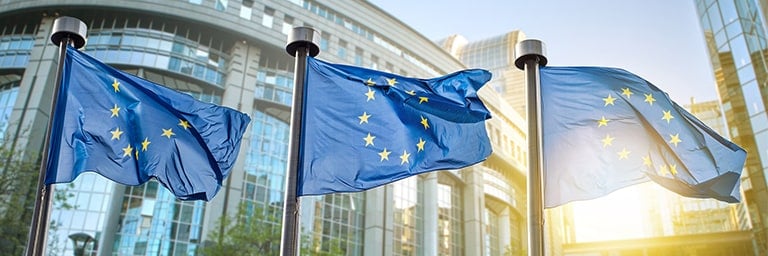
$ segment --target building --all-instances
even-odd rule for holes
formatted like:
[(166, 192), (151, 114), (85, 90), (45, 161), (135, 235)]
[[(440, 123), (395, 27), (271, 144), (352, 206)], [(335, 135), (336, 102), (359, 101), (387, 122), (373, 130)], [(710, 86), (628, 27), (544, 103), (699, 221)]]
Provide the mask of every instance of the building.
[(733, 141), (744, 148), (749, 152), (743, 173), (743, 189), (753, 236), (756, 254), (763, 255), (768, 254), (768, 199), (768, 189), (766, 185), (766, 171), (768, 171), (768, 117), (766, 105), (768, 98), (768, 62), (766, 58), (766, 25), (765, 12), (768, 8), (768, 1), (760, 0), (735, 1), (727, 0), (707, 1), (695, 0), (695, 4), (710, 58), (721, 104), (729, 131), (728, 132)]
[[(472, 66), (483, 61), (465, 63), (376, 6), (364, 1), (302, 0), (257, 1), (249, 0), (100, 1), (78, 0), (37, 1), (10, 0), (0, 2), (0, 144), (30, 155), (41, 151), (50, 108), (51, 89), (55, 74), (58, 48), (50, 43), (49, 36), (54, 18), (64, 15), (82, 19), (88, 26), (88, 42), (83, 51), (115, 67), (192, 95), (201, 100), (228, 106), (250, 114), (253, 123), (245, 136), (238, 162), (216, 198), (209, 202), (181, 202), (156, 182), (133, 187), (116, 184), (94, 174), (82, 174), (71, 186), (59, 185), (55, 188), (65, 199), (57, 201), (51, 214), (52, 226), (47, 250), (50, 254), (67, 255), (73, 252), (72, 244), (67, 238), (70, 234), (84, 233), (95, 238), (85, 251), (102, 255), (194, 255), (202, 247), (216, 240), (214, 234), (221, 216), (234, 216), (241, 209), (250, 216), (258, 211), (271, 218), (258, 219), (273, 225), (271, 232), (278, 232), (283, 199), (294, 61), (285, 51), (286, 36), (294, 26), (311, 26), (321, 32), (321, 59), (377, 69), (417, 77), (432, 77)], [(525, 120), (505, 98), (504, 93), (486, 89), (479, 92), (494, 117), (486, 123), (495, 152), (484, 163), (460, 170), (435, 172), (417, 176), (364, 192), (307, 197), (301, 199), (301, 232), (314, 252), (328, 252), (335, 247), (347, 255), (522, 255), (527, 251), (525, 182), (527, 159)], [(507, 59), (494, 68), (510, 70), (512, 61)], [(512, 44), (503, 44), (507, 49), (507, 58), (512, 58)], [(280, 241), (273, 241), (271, 248), (277, 251)], [(512, 84), (517, 80), (509, 79), (501, 84)], [(555, 243), (551, 251), (560, 251)]]

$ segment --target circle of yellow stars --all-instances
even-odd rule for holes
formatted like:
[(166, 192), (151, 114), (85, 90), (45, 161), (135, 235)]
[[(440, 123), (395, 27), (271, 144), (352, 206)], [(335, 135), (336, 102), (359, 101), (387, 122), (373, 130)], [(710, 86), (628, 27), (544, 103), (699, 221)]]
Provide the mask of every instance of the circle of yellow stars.
[[(659, 165), (657, 169), (657, 173), (662, 176), (669, 175), (677, 175), (677, 164), (670, 164), (668, 165)], [(612, 147), (616, 138), (607, 133), (600, 141), (604, 149), (605, 148)], [(662, 110), (660, 119), (664, 121), (669, 125), (675, 117), (673, 114), (672, 110)], [(678, 132), (675, 134), (668, 134), (669, 141), (665, 141), (674, 147), (677, 147), (679, 143), (683, 142)], [(620, 150), (616, 151), (616, 157), (620, 160), (630, 159), (629, 158), (632, 152), (623, 146)], [(615, 106), (615, 101), (618, 99), (613, 97), (612, 93), (609, 93), (606, 97), (602, 99), (604, 107), (608, 107)], [(654, 97), (652, 93), (643, 93), (642, 96), (644, 96), (643, 102), (652, 107), (657, 100)], [(596, 123), (597, 128), (606, 127), (610, 125), (611, 120), (602, 115), (599, 119), (596, 119)], [(629, 101), (634, 93), (629, 87), (621, 88), (620, 96), (621, 95)], [(651, 157), (647, 155), (642, 157), (643, 165), (649, 168), (654, 168)]]
[[(121, 148), (122, 152), (122, 157), (129, 157), (137, 159), (138, 161), (140, 152), (146, 152), (149, 148), (152, 142), (149, 137), (145, 137), (138, 145), (133, 145), (129, 142), (127, 146)], [(127, 132), (123, 130), (118, 126), (109, 132), (111, 133), (110, 141), (116, 141), (119, 143), (123, 137), (123, 133)], [(174, 133), (173, 126), (169, 128), (161, 128), (162, 131), (157, 133), (162, 137), (170, 139), (177, 134)], [(117, 104), (116, 103), (109, 111), (110, 118), (120, 118), (122, 108)], [(111, 86), (115, 94), (119, 94), (121, 91), (121, 83), (115, 78)], [(180, 119), (178, 124), (183, 130), (187, 130), (191, 127), (188, 121)]]
[[(371, 78), (369, 78), (363, 83), (368, 86), (367, 91), (364, 95), (367, 102), (376, 100), (376, 91), (369, 87), (376, 85), (376, 82)], [(400, 165), (404, 165), (411, 162), (412, 153), (406, 149), (398, 156), (400, 160)], [(390, 155), (394, 152), (385, 147), (377, 153), (381, 162), (388, 161), (390, 160)], [(369, 124), (369, 119), (376, 118), (365, 110), (361, 115), (357, 116), (360, 125), (364, 125)], [(362, 139), (364, 142), (364, 147), (375, 146), (375, 140), (377, 137), (369, 132)], [(418, 142), (415, 143), (416, 148), (415, 149), (417, 153), (424, 151), (427, 142), (422, 138), (418, 138)], [(427, 131), (430, 127), (430, 123), (427, 117), (420, 116), (420, 125)], [(385, 78), (386, 84), (388, 86), (395, 87), (399, 83), (396, 78)], [(429, 102), (429, 98), (425, 96), (418, 96), (418, 104), (424, 104)], [(416, 96), (415, 90), (409, 90), (404, 92), (412, 96)]]

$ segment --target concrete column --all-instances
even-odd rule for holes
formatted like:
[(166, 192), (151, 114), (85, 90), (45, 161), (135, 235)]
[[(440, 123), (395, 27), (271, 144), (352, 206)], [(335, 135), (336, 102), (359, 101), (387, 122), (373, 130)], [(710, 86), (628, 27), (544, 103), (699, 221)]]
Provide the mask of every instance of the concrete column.
[(58, 65), (58, 47), (52, 44), (50, 40), (50, 33), (55, 17), (42, 17), (39, 28), (26, 70), (20, 83), (17, 99), (9, 119), (6, 138), (12, 138), (11, 145), (17, 152), (23, 152), (26, 156), (37, 157), (41, 152), (50, 115), (51, 103), (56, 72)]
[(363, 255), (368, 256), (381, 256), (393, 254), (393, 220), (393, 193), (390, 185), (385, 185), (365, 192), (366, 203), (364, 239), (364, 248)]
[(424, 255), (431, 256), (438, 256), (438, 229), (439, 231), (438, 222), (439, 217), (438, 208), (438, 176), (437, 172), (429, 172), (423, 181), (423, 211), (422, 220), (424, 225), (423, 228), (423, 235), (424, 241), (422, 245), (424, 249)]
[(506, 252), (507, 248), (511, 248), (511, 235), (510, 231), (511, 227), (510, 216), (510, 209), (507, 205), (499, 214), (499, 223), (498, 223), (500, 247), (501, 247), (500, 252)]
[(463, 193), (463, 200), (464, 210), (463, 214), (464, 220), (465, 242), (464, 240), (465, 255), (482, 255), (484, 247), (483, 214), (485, 210), (482, 167), (474, 166), (469, 168), (463, 169), (462, 174), (463, 178), (466, 183)]
[[(244, 41), (236, 42), (231, 51), (231, 59), (227, 67), (227, 73), (222, 101), (222, 105), (238, 110), (249, 115), (253, 114), (254, 102), (254, 92), (257, 80), (256, 76), (258, 69), (261, 50), (255, 46), (250, 45)], [(212, 240), (206, 237), (212, 229), (216, 228), (216, 224), (223, 214), (230, 216), (235, 216), (242, 196), (243, 184), (242, 182), (245, 176), (244, 165), (246, 154), (250, 146), (250, 125), (242, 140), (237, 162), (223, 183), (223, 187), (213, 199), (207, 205), (203, 222), (203, 241)]]

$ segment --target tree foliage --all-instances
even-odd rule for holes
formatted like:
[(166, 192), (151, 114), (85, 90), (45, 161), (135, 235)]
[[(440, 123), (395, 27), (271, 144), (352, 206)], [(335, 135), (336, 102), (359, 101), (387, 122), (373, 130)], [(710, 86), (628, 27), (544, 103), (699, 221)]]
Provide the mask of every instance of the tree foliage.
[(28, 158), (21, 159), (16, 156), (21, 154), (12, 154), (7, 150), (0, 148), (0, 251), (9, 255), (19, 255), (23, 254), (28, 237), (29, 228), (31, 225), (38, 178), (39, 166), (35, 161)]
[[(219, 219), (215, 229), (209, 233), (208, 240), (198, 251), (200, 255), (208, 256), (243, 255), (278, 255), (281, 241), (281, 228), (278, 217), (280, 213), (274, 208), (255, 208), (251, 210), (243, 204), (241, 204), (235, 217), (225, 217)], [(324, 241), (315, 240), (309, 235), (303, 235), (301, 239), (300, 255), (319, 256), (336, 256), (345, 254), (338, 239), (332, 239)], [(220, 230), (223, 224), (225, 228), (223, 236)]]
[[(263, 208), (248, 208), (245, 204), (241, 204), (235, 216), (231, 217), (224, 216), (218, 220), (216, 227), (208, 236), (209, 240), (199, 249), (200, 255), (211, 256), (240, 255), (277, 255), (280, 243), (280, 228), (279, 221), (274, 214), (270, 214)], [(224, 233), (219, 232), (223, 225)]]

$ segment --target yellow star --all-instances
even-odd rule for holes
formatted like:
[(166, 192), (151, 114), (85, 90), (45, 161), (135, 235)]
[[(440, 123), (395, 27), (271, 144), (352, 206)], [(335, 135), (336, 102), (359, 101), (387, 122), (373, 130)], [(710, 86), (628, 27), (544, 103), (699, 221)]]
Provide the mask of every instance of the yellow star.
[(603, 98), (603, 99), (605, 103), (604, 107), (605, 106), (610, 105), (614, 105), (614, 100), (615, 102), (616, 98), (614, 98), (609, 94), (607, 98)]
[(131, 156), (133, 154), (131, 154), (133, 150), (133, 147), (132, 149), (131, 145), (126, 146), (128, 147), (122, 148), (122, 149), (124, 153), (123, 157), (127, 156)]
[(420, 104), (424, 102), (428, 102), (428, 98), (426, 97), (419, 97), (419, 104)]
[(371, 86), (375, 85), (375, 83), (371, 78), (367, 78), (369, 79), (365, 82), (367, 84), (365, 85)]
[(644, 156), (643, 158), (642, 156), (643, 164), (643, 165), (650, 166), (648, 167), (652, 166), (651, 160), (649, 156)]
[(374, 145), (373, 142), (373, 141), (376, 137), (371, 135), (369, 132), (368, 135), (364, 138), (362, 139), (366, 141), (366, 142), (365, 146), (367, 147), (369, 145)]
[(618, 152), (619, 158), (620, 159), (628, 159), (628, 156), (631, 152), (627, 150), (626, 149), (625, 147), (624, 149), (621, 150), (623, 151)]
[(406, 91), (407, 94), (412, 95), (412, 96), (416, 94), (415, 91), (416, 90), (409, 90), (411, 91)]
[(379, 155), (381, 159), (380, 161), (389, 160), (389, 158), (388, 157), (391, 152), (392, 151), (388, 151), (386, 150), (388, 149), (384, 148), (385, 149), (377, 154)]
[(389, 86), (395, 86), (398, 82), (397, 83), (396, 78), (389, 78), (387, 79), (386, 79)]
[(671, 114), (671, 111), (663, 111), (663, 115), (664, 114), (662, 119), (668, 121), (666, 122), (670, 123), (670, 120), (674, 118)]
[(607, 126), (609, 121), (611, 120), (606, 119), (603, 115), (599, 121), (598, 119), (598, 127), (605, 126)]
[(675, 147), (677, 147), (678, 143), (682, 142), (679, 137), (679, 132), (678, 134), (672, 135), (671, 134), (669, 135), (671, 139), (670, 139), (669, 143), (674, 144)]
[(119, 88), (120, 84), (115, 78), (114, 81), (112, 85), (112, 86), (114, 90), (114, 92), (119, 92), (120, 90)]
[(137, 161), (139, 157), (139, 151), (138, 148), (135, 152), (135, 157)]
[(408, 152), (404, 150), (404, 152), (400, 157), (401, 161), (401, 165), (407, 163), (409, 163), (409, 159), (410, 153), (408, 153)]
[(612, 145), (612, 141), (616, 138), (610, 136), (608, 133), (605, 138), (601, 140), (603, 142), (603, 146), (606, 147), (610, 145)]
[(109, 110), (111, 111), (111, 117), (115, 117), (120, 115), (119, 114), (118, 111), (119, 113), (120, 108), (115, 104), (113, 108)]
[(180, 119), (178, 125), (183, 127), (186, 131), (190, 126), (188, 122), (188, 121)]
[(426, 129), (430, 128), (429, 127), (428, 120), (422, 116), (421, 117), (421, 122), (420, 122), (424, 127)]
[(659, 169), (658, 174), (661, 176), (666, 176), (664, 175), (669, 174), (669, 172), (666, 165), (663, 165), (659, 166)]
[(372, 116), (366, 113), (368, 112), (364, 112), (363, 115), (357, 117), (360, 119), (360, 124), (367, 123), (368, 123), (368, 118)]
[(367, 96), (367, 101), (374, 100), (375, 98), (374, 96), (375, 92), (369, 88), (367, 93), (364, 94)]
[(629, 99), (633, 93), (631, 92), (629, 88), (622, 88), (622, 95), (624, 95)]
[(123, 134), (123, 131), (120, 131), (119, 127), (118, 127), (114, 130), (109, 132), (112, 134), (111, 140), (119, 140), (121, 135)]
[(148, 146), (151, 142), (145, 137), (145, 140), (141, 143), (142, 145), (142, 151), (146, 151), (148, 147)]
[(678, 173), (676, 169), (676, 165), (675, 164), (671, 164), (669, 167), (669, 171), (670, 171), (672, 175), (676, 175)]
[(645, 95), (645, 99), (644, 102), (648, 102), (652, 107), (654, 101), (656, 101), (653, 97), (653, 95), (651, 94), (643, 94)]
[(169, 138), (169, 140), (172, 135), (175, 135), (175, 133), (173, 133), (172, 128), (168, 129), (163, 129), (162, 128), (163, 132), (161, 136), (165, 136)]
[(423, 151), (424, 149), (425, 144), (426, 142), (421, 138), (419, 138), (419, 142), (416, 144), (418, 149), (417, 152)]

